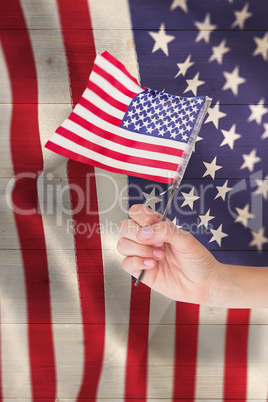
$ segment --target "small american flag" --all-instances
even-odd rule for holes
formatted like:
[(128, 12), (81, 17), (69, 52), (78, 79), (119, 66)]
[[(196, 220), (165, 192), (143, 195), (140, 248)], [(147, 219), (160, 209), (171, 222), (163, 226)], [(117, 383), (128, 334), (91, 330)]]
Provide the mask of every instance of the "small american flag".
[(176, 175), (177, 170), (183, 173), (187, 159), (191, 152), (196, 138), (210, 103), (210, 99), (204, 96), (188, 98), (170, 95), (163, 92), (141, 87), (135, 78), (129, 74), (124, 65), (107, 52), (96, 57), (88, 85), (79, 102), (71, 114), (56, 131), (47, 143), (46, 147), (68, 158), (118, 173), (123, 173), (165, 183), (172, 182)]

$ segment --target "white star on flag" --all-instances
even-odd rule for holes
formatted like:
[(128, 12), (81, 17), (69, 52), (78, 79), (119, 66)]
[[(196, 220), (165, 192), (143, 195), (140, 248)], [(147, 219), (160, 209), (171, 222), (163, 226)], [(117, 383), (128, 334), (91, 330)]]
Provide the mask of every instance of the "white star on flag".
[(266, 115), (264, 114), (268, 113), (268, 108), (264, 107), (264, 98), (261, 98), (257, 105), (249, 105), (250, 111), (251, 109), (251, 114), (248, 119), (248, 122), (255, 121), (256, 121), (257, 124), (261, 124), (263, 115)]
[(256, 48), (253, 53), (252, 55), (255, 56), (260, 55), (262, 56), (264, 61), (267, 61), (268, 59), (268, 32), (266, 32), (263, 37), (264, 38), (255, 37), (253, 38), (256, 44)]
[(244, 29), (245, 21), (253, 15), (253, 13), (249, 12), (248, 13), (249, 3), (246, 3), (241, 11), (234, 11), (235, 16), (235, 20), (231, 26), (231, 28), (236, 28), (234, 27), (239, 26), (240, 29)]
[(200, 198), (199, 196), (195, 196), (194, 193), (194, 186), (190, 191), (189, 193), (181, 192), (185, 200), (181, 206), (182, 207), (189, 205), (189, 206), (193, 211), (193, 205), (194, 201), (195, 201)]
[(203, 81), (199, 80), (199, 75), (200, 73), (198, 72), (193, 79), (190, 79), (186, 80), (188, 86), (184, 92), (192, 91), (196, 97), (197, 94), (197, 88), (205, 83), (205, 81)]
[(256, 179), (256, 184), (258, 187), (254, 193), (255, 194), (262, 194), (263, 198), (266, 200), (268, 200), (268, 176), (267, 174), (264, 180)]
[(239, 66), (236, 66), (232, 72), (230, 73), (226, 71), (223, 72), (223, 74), (226, 80), (226, 82), (223, 87), (222, 90), (224, 90), (231, 89), (234, 95), (238, 95), (238, 86), (246, 82), (246, 79), (242, 77), (239, 76)]
[(206, 167), (206, 171), (203, 175), (202, 177), (209, 175), (213, 178), (211, 179), (215, 179), (215, 172), (223, 167), (221, 166), (216, 165), (216, 161), (217, 157), (215, 157), (211, 163), (205, 162), (203, 162)]
[(227, 114), (222, 112), (219, 109), (220, 103), (218, 100), (214, 106), (215, 107), (210, 107), (208, 110), (208, 116), (204, 123), (204, 124), (207, 123), (212, 122), (217, 129), (218, 129), (219, 119), (223, 118), (223, 117), (227, 116)]
[(211, 231), (213, 235), (209, 242), (216, 241), (221, 248), (221, 239), (225, 237), (230, 236), (222, 231), (222, 223), (218, 228), (217, 230), (211, 229), (209, 230)]
[(245, 228), (248, 227), (248, 220), (254, 218), (254, 214), (250, 213), (249, 210), (250, 205), (248, 204), (247, 203), (243, 209), (239, 208), (235, 208), (238, 214), (237, 219), (236, 217), (235, 223), (236, 223), (240, 222)]
[(252, 231), (251, 232), (253, 239), (249, 244), (249, 246), (253, 247), (256, 246), (259, 252), (261, 252), (264, 244), (268, 243), (268, 239), (264, 234), (265, 229), (263, 226), (258, 232)]
[(230, 48), (225, 46), (226, 44), (226, 39), (223, 39), (219, 45), (217, 46), (213, 46), (212, 49), (213, 54), (210, 57), (208, 61), (211, 62), (215, 60), (219, 63), (217, 64), (222, 64), (223, 60), (223, 56), (231, 50)]
[(194, 62), (189, 61), (191, 60), (191, 56), (190, 53), (184, 62), (185, 63), (177, 63), (177, 68), (178, 66), (179, 70), (175, 77), (173, 78), (177, 78), (181, 73), (184, 77), (185, 76), (188, 70), (194, 63)]
[(146, 205), (154, 210), (156, 209), (155, 206), (155, 205), (163, 200), (157, 197), (156, 198), (155, 191), (155, 187), (154, 187), (151, 192), (152, 193), (148, 193), (142, 192), (142, 193), (146, 199), (145, 205)]
[(235, 125), (234, 123), (229, 131), (225, 130), (221, 130), (222, 133), (224, 137), (224, 139), (220, 145), (220, 146), (229, 145), (230, 149), (233, 150), (234, 146), (234, 141), (242, 137), (241, 136), (241, 135), (236, 133), (236, 123)]
[(242, 156), (244, 160), (244, 162), (240, 168), (241, 170), (247, 168), (248, 168), (250, 172), (253, 172), (255, 164), (261, 161), (261, 158), (256, 155), (257, 151), (254, 147), (250, 153), (251, 154), (243, 154)]
[(168, 44), (175, 39), (175, 36), (170, 35), (166, 34), (165, 29), (165, 25), (163, 22), (160, 26), (159, 30), (156, 34), (156, 32), (149, 32), (150, 35), (154, 40), (155, 41), (154, 46), (152, 52), (153, 53), (160, 49), (168, 56), (169, 55), (168, 48)]
[(199, 227), (203, 225), (207, 230), (208, 226), (209, 221), (215, 218), (215, 216), (211, 216), (210, 213), (210, 208), (206, 213), (205, 215), (199, 215), (200, 221), (199, 225), (196, 227)]
[(170, 10), (173, 10), (177, 8), (178, 7), (179, 7), (186, 13), (188, 13), (187, 0), (173, 0), (172, 4), (171, 5)]
[(201, 42), (199, 41), (203, 40), (207, 43), (209, 43), (211, 33), (217, 28), (217, 25), (215, 25), (211, 24), (210, 17), (210, 13), (207, 13), (203, 22), (201, 22), (195, 21), (194, 23), (197, 28), (199, 31), (198, 35), (195, 40), (197, 42)]
[(228, 180), (226, 180), (223, 186), (216, 186), (217, 190), (218, 190), (218, 194), (216, 195), (214, 199), (216, 199), (220, 197), (225, 201), (226, 196), (227, 192), (231, 191), (233, 189), (230, 187), (228, 187)]

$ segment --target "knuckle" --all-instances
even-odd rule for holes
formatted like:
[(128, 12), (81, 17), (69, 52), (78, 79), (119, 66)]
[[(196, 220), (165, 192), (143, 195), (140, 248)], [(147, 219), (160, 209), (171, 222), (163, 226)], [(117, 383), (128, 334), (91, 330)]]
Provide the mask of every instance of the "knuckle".
[(122, 253), (124, 242), (124, 238), (122, 238), (118, 240), (117, 245), (117, 250), (120, 251), (118, 252), (122, 254)]

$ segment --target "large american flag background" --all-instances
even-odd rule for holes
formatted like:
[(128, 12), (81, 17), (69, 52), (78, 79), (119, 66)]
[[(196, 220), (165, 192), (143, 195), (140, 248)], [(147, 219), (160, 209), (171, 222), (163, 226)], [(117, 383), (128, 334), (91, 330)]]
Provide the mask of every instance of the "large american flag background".
[(0, 399), (8, 401), (77, 401), (147, 401), (267, 401), (268, 381), (268, 315), (265, 309), (225, 309), (175, 302), (160, 296), (141, 284), (135, 289), (130, 278), (121, 268), (121, 258), (116, 250), (119, 222), (126, 217), (129, 205), (141, 202), (162, 213), (168, 196), (168, 185), (112, 173), (64, 158), (45, 149), (44, 145), (58, 126), (67, 118), (85, 90), (96, 55), (107, 51), (123, 63), (141, 85), (179, 96), (209, 95), (213, 100), (182, 182), (169, 214), (174, 223), (192, 232), (221, 262), (267, 266), (268, 234), (268, 98), (267, 64), (268, 60), (268, 5), (262, 0), (153, 0), (102, 0), (35, 0), (7, 0), (0, 3), (0, 89), (1, 152), (0, 335)]

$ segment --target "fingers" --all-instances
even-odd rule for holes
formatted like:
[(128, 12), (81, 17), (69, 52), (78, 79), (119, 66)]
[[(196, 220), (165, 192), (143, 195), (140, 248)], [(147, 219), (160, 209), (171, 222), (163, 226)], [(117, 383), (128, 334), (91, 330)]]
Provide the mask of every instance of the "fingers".
[(199, 243), (190, 233), (180, 229), (170, 221), (166, 221), (164, 222), (159, 222), (150, 226), (143, 227), (138, 230), (135, 234), (138, 242), (147, 244), (170, 243), (178, 252), (182, 252), (189, 251), (196, 247)]
[(123, 260), (122, 265), (123, 269), (130, 274), (136, 278), (138, 277), (142, 269), (143, 270), (150, 270), (156, 267), (157, 263), (157, 261), (153, 259), (149, 259), (149, 258), (145, 259), (141, 257), (135, 256), (131, 256), (133, 257), (128, 257)]
[(142, 227), (154, 224), (162, 220), (162, 215), (159, 213), (151, 209), (144, 204), (136, 204), (131, 207), (129, 211), (129, 217), (135, 222)]
[(117, 247), (118, 251), (124, 256), (138, 256), (143, 258), (160, 260), (160, 259), (164, 258), (164, 252), (162, 249), (153, 247), (149, 245), (145, 245), (137, 243), (131, 240), (125, 238), (121, 238), (118, 242)]

